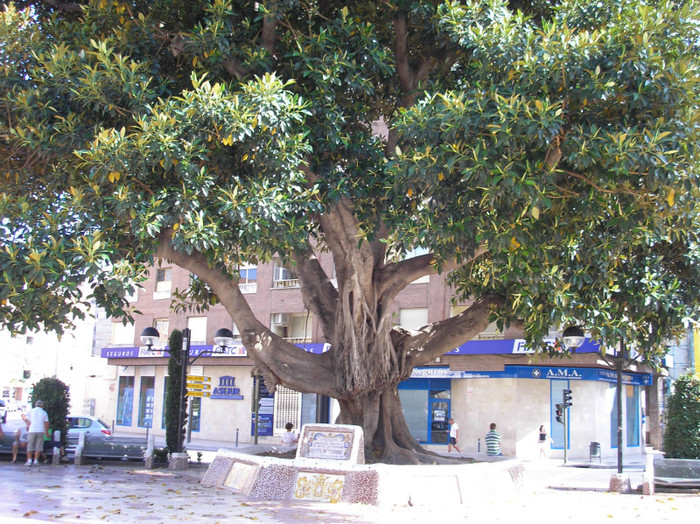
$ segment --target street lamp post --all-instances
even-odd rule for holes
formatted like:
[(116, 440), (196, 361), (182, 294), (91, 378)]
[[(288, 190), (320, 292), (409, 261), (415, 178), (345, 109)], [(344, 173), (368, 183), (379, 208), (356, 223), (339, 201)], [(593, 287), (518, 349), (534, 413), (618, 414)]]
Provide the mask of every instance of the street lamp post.
[[(183, 449), (183, 437), (184, 413), (186, 409), (187, 398), (186, 393), (186, 384), (188, 367), (192, 365), (201, 356), (224, 352), (227, 348), (233, 345), (234, 338), (231, 330), (226, 328), (222, 328), (217, 331), (214, 338), (215, 345), (218, 349), (204, 350), (190, 360), (191, 330), (186, 328), (182, 330), (183, 339), (181, 355), (175, 358), (177, 363), (180, 367), (181, 373), (180, 382), (179, 405), (178, 414), (177, 453), (182, 453)], [(152, 327), (146, 327), (141, 334), (141, 341), (146, 346), (148, 351), (151, 351), (155, 343), (160, 339), (160, 335), (156, 328)]]

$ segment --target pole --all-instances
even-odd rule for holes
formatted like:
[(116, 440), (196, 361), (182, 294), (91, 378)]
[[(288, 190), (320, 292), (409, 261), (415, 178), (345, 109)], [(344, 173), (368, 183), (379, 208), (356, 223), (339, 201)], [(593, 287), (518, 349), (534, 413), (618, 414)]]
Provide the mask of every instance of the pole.
[(258, 428), (259, 406), (259, 389), (260, 375), (256, 375), (254, 382), (254, 393), (253, 397), (254, 407), (254, 444), (257, 445), (258, 443)]
[(623, 340), (620, 343), (620, 353), (616, 361), (616, 370), (617, 374), (616, 381), (616, 400), (617, 422), (617, 445), (618, 449), (617, 454), (617, 469), (618, 473), (623, 473), (623, 447), (622, 449), (623, 439), (622, 410), (622, 373), (625, 350)]
[(184, 411), (186, 408), (186, 390), (187, 370), (189, 359), (191, 331), (186, 327), (182, 332), (183, 334), (182, 351), (180, 357), (181, 374), (180, 393), (178, 416), (178, 431), (177, 436), (178, 448), (177, 452), (182, 454), (183, 448), (183, 425)]
[(564, 430), (564, 465), (568, 464), (568, 407), (566, 406), (564, 401), (562, 405), (563, 408), (562, 411)]

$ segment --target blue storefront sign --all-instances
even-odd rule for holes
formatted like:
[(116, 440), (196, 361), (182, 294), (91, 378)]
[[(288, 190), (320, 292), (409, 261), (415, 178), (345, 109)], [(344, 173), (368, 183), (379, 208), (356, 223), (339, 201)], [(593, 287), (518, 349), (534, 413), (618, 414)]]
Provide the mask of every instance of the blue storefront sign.
[[(501, 340), (472, 340), (448, 352), (447, 355), (451, 355), (526, 354), (531, 354), (535, 351), (527, 347), (524, 339), (505, 339)], [(101, 357), (106, 358), (139, 358), (170, 357), (168, 347), (149, 349), (143, 346), (141, 347), (121, 347), (115, 348), (109, 347), (101, 349)], [(190, 349), (190, 357), (195, 357), (204, 352), (208, 352), (208, 357), (247, 357), (247, 351), (242, 345), (225, 348), (224, 352), (212, 345), (193, 345)], [(331, 348), (329, 343), (306, 343), (304, 344), (296, 344), (299, 348), (314, 354), (321, 354), (326, 352)], [(587, 338), (582, 346), (575, 351), (580, 354), (600, 352), (600, 344)]]
[[(591, 368), (566, 367), (506, 365), (503, 371), (457, 371), (444, 367), (437, 367), (419, 368), (413, 369), (410, 379), (440, 378), (447, 379), (509, 378), (524, 379), (571, 380), (617, 382), (617, 376), (615, 371)], [(647, 386), (652, 384), (652, 375), (647, 373), (637, 373), (623, 372), (622, 377), (622, 383), (629, 385), (638, 385)]]

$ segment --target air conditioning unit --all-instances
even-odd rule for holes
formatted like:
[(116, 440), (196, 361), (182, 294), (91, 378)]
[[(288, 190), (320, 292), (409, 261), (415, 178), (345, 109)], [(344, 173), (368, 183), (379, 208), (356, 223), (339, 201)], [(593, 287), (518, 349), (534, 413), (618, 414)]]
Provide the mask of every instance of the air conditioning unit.
[(273, 324), (276, 326), (288, 326), (289, 324), (289, 314), (287, 313), (278, 313), (273, 315)]

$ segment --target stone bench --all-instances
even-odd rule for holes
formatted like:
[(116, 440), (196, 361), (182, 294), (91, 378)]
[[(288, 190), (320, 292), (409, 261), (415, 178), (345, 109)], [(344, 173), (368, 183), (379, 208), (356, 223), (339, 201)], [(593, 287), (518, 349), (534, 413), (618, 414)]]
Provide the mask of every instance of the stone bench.
[(306, 424), (302, 429), (296, 456), (293, 460), (254, 455), (220, 449), (202, 480), (202, 485), (227, 488), (254, 498), (270, 500), (299, 500), (377, 504), (379, 475), (376, 469), (365, 464), (363, 430), (358, 426), (322, 424)]

